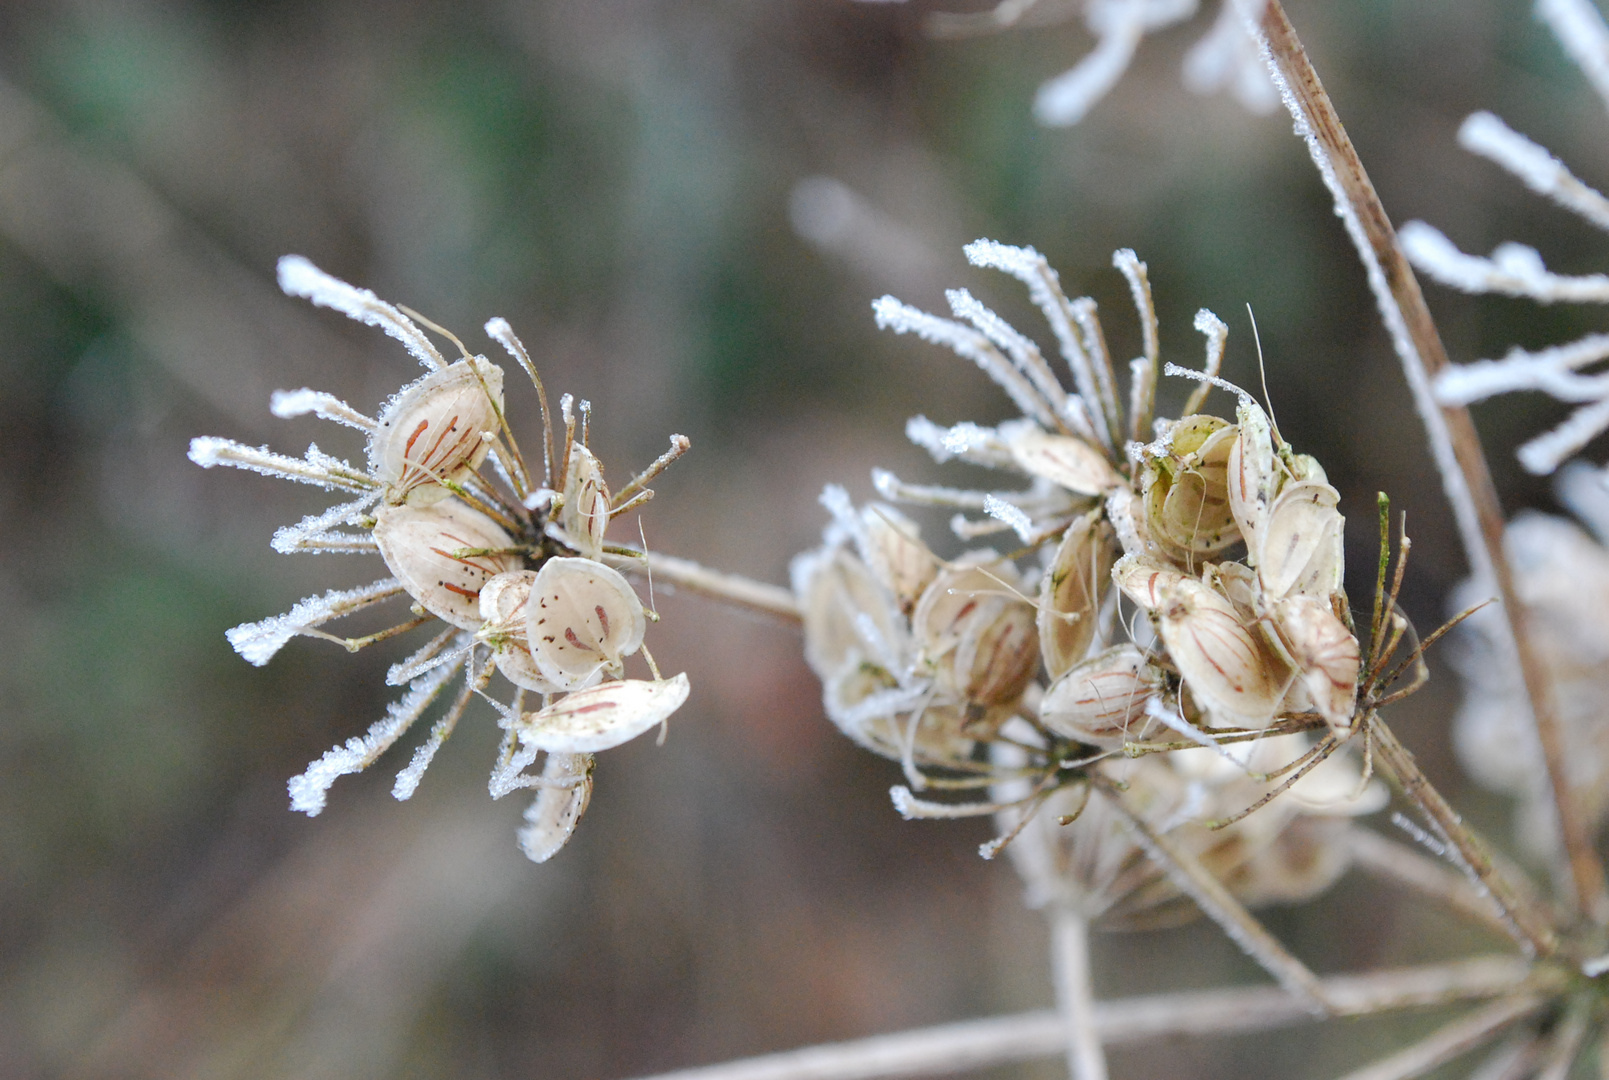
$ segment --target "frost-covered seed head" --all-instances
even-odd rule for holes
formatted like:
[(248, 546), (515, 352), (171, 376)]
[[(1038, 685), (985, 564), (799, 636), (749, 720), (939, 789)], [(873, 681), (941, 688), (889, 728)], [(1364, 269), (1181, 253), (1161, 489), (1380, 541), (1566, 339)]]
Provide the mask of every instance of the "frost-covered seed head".
[(482, 623), (479, 602), (480, 589), (496, 575), (521, 568), (518, 556), (502, 554), (458, 555), (466, 549), (504, 549), (514, 547), (514, 540), (491, 518), (455, 499), (424, 506), (384, 506), (378, 509), (373, 534), (383, 560), (411, 596), (430, 613), (461, 629), (476, 630)]
[(1356, 707), (1360, 659), (1360, 648), (1357, 639), (1334, 613), (1329, 602), (1315, 597), (1298, 595), (1277, 602), (1273, 608), (1273, 617), (1282, 643), (1298, 671), (1300, 679), (1316, 709), (1338, 735), (1349, 729)]

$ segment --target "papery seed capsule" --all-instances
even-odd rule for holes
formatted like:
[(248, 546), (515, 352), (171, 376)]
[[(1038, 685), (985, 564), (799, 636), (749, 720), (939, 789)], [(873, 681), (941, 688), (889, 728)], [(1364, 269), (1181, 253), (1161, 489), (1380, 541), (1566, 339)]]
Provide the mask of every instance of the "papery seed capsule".
[(860, 514), (866, 537), (870, 567), (899, 603), (902, 612), (908, 615), (938, 572), (940, 561), (920, 539), (917, 525), (889, 505), (873, 503), (865, 507)]
[(455, 499), (422, 506), (381, 506), (377, 511), (373, 536), (386, 565), (411, 596), (430, 613), (461, 629), (476, 630), (482, 623), (479, 602), (480, 589), (496, 575), (521, 568), (518, 556), (510, 554), (456, 554), (466, 549), (497, 550), (514, 547), (515, 541), (491, 518)]
[(1286, 484), (1275, 501), (1259, 544), (1257, 567), (1265, 603), (1271, 603), (1290, 595), (1306, 595), (1328, 599), (1339, 590), (1344, 566), (1343, 543), (1344, 519), (1337, 509), (1339, 493), (1328, 484), (1306, 482)]
[(577, 690), (593, 685), (606, 677), (619, 678), (623, 671), (623, 659), (641, 647), (646, 621), (639, 598), (620, 573), (597, 562), (584, 558), (552, 557), (543, 564), (532, 584), (525, 610), (527, 643), (541, 676), (563, 690)]
[(1039, 717), (1044, 726), (1061, 736), (1112, 749), (1143, 737), (1154, 723), (1146, 714), (1146, 705), (1164, 686), (1163, 674), (1137, 647), (1129, 644), (1112, 647), (1072, 668), (1050, 686), (1040, 704)]
[(1038, 599), (1037, 629), (1045, 668), (1053, 680), (1081, 661), (1095, 635), (1101, 603), (1111, 579), (1111, 567), (1117, 554), (1112, 529), (1098, 509), (1074, 521), (1065, 534), (1043, 578)]
[(850, 658), (879, 657), (888, 662), (905, 652), (907, 635), (895, 600), (860, 559), (842, 547), (831, 551), (805, 556), (797, 563), (807, 662), (824, 680), (850, 662)]
[(594, 455), (579, 443), (572, 443), (559, 523), (577, 551), (585, 557), (595, 559), (600, 556), (610, 513), (610, 493), (604, 481), (602, 467)]
[(1024, 426), (1007, 444), (1016, 464), (1030, 475), (1045, 479), (1076, 494), (1092, 496), (1103, 495), (1121, 486), (1125, 481), (1101, 453), (1083, 440), (1069, 436), (1047, 434), (1036, 427)]
[(1163, 565), (1152, 559), (1143, 556), (1125, 555), (1115, 563), (1111, 572), (1113, 580), (1126, 596), (1146, 611), (1156, 612), (1166, 603), (1173, 590), (1182, 582), (1188, 580), (1188, 576), (1172, 567)]
[(972, 618), (955, 651), (950, 668), (956, 689), (966, 702), (985, 706), (1005, 704), (1017, 700), (1037, 672), (1040, 660), (1035, 607), (1020, 601), (997, 597), (981, 607)]
[(1261, 533), (1265, 526), (1281, 477), (1276, 468), (1270, 421), (1261, 408), (1249, 401), (1242, 401), (1237, 409), (1238, 435), (1227, 462), (1230, 508), (1248, 548), (1248, 561), (1255, 567)]
[(1286, 677), (1284, 666), (1241, 621), (1231, 602), (1201, 583), (1187, 578), (1172, 588), (1161, 610), (1160, 631), (1169, 655), (1198, 702), (1214, 714), (1215, 723), (1234, 718), (1255, 726), (1268, 723), (1273, 717), (1285, 689)]
[(977, 740), (962, 708), (951, 704), (931, 704), (923, 708), (913, 730), (911, 721), (914, 709), (907, 708), (862, 718), (850, 734), (862, 746), (890, 759), (901, 760), (907, 739), (912, 743), (912, 756), (917, 763), (940, 766), (970, 761)]
[(665, 721), (685, 702), (691, 688), (685, 672), (667, 680), (616, 680), (571, 693), (540, 711), (525, 715), (517, 733), (522, 744), (551, 752), (577, 754), (591, 753), (621, 745)]
[(424, 506), (445, 498), (451, 494), (441, 481), (459, 483), (482, 463), (491, 445), (482, 434), (499, 430), (498, 414), (503, 404), (503, 369), (480, 357), (447, 365), (405, 388), (382, 409), (367, 449), (372, 472), (387, 485), (386, 503)]
[(492, 648), (497, 669), (516, 686), (543, 693), (553, 693), (563, 689), (543, 677), (534, 660), (528, 645), (526, 609), (532, 586), (537, 576), (534, 571), (522, 570), (495, 576), (482, 587), (479, 604), (483, 622), (475, 637)]
[(1137, 556), (1150, 555), (1158, 551), (1146, 527), (1143, 500), (1137, 498), (1129, 488), (1123, 487), (1112, 492), (1107, 498), (1105, 504), (1106, 517), (1112, 525), (1123, 554)]
[(1256, 572), (1244, 564), (1237, 562), (1210, 564), (1203, 569), (1201, 580), (1230, 601), (1243, 621), (1249, 624), (1259, 615), (1260, 584)]
[(1318, 711), (1337, 734), (1346, 732), (1355, 713), (1360, 661), (1360, 647), (1356, 638), (1333, 612), (1327, 600), (1298, 595), (1277, 602), (1273, 607), (1273, 618), (1281, 639), (1296, 667), (1303, 685)]
[(1214, 554), (1241, 539), (1229, 504), (1228, 461), (1236, 436), (1236, 429), (1218, 417), (1194, 415), (1178, 422), (1168, 437), (1168, 456), (1151, 461), (1142, 477), (1148, 531), (1153, 538), (1173, 550), (1186, 555)]
[(591, 754), (550, 753), (544, 763), (542, 778), (545, 783), (538, 787), (536, 798), (524, 814), (525, 826), (518, 831), (518, 842), (525, 855), (537, 864), (547, 861), (567, 843), (589, 803), (593, 787), (592, 774), (595, 760)]

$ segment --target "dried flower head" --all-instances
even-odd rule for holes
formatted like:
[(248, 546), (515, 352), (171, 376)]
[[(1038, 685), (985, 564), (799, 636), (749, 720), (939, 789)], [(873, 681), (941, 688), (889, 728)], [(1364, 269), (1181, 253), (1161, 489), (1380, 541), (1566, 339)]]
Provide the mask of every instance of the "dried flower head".
[[(204, 467), (230, 465), (359, 496), (275, 533), (276, 551), (379, 554), (392, 576), (360, 589), (331, 592), (299, 602), (289, 613), (229, 630), (229, 642), (249, 661), (260, 666), (298, 634), (334, 640), (353, 650), (438, 621), (447, 627), (388, 673), (387, 683), (409, 689), (367, 733), (329, 751), (289, 784), (292, 807), (316, 816), (334, 779), (367, 767), (424, 715), (461, 671), (466, 680), (392, 788), (396, 798), (406, 799), (474, 696), (486, 696), (499, 712), (506, 737), (489, 786), (494, 798), (523, 787), (538, 790), (520, 835), (521, 849), (542, 862), (566, 842), (590, 799), (592, 756), (664, 723), (688, 696), (687, 677), (662, 679), (642, 643), (648, 615), (633, 588), (602, 556), (641, 554), (605, 544), (608, 521), (653, 496), (646, 483), (689, 447), (686, 438), (673, 435), (670, 450), (611, 498), (601, 465), (587, 446), (591, 404), (580, 402), (580, 433), (571, 397), (561, 399), (562, 435), (557, 447), (544, 388), (527, 352), (502, 318), (484, 328), (528, 374), (538, 394), (543, 421), (542, 476), (527, 465), (505, 417), (503, 369), (483, 356), (472, 356), (453, 335), (364, 291), (330, 277), (301, 257), (286, 257), (278, 267), (282, 289), (381, 329), (401, 342), (430, 371), (397, 392), (372, 419), (330, 395), (306, 389), (274, 395), (274, 414), (287, 417), (312, 413), (367, 433), (366, 464), (362, 469), (311, 446), (302, 460), (216, 438), (193, 439), (189, 457)], [(411, 601), (412, 619), (365, 637), (339, 638), (317, 628), (388, 600)], [(419, 323), (438, 331), (458, 345), (464, 358), (448, 364)], [(625, 678), (625, 659), (642, 650), (652, 680)], [(516, 689), (507, 704), (490, 696), (491, 679), (499, 671)], [(526, 711), (526, 692), (542, 694), (541, 708)], [(540, 754), (547, 755), (539, 774), (528, 773)]]

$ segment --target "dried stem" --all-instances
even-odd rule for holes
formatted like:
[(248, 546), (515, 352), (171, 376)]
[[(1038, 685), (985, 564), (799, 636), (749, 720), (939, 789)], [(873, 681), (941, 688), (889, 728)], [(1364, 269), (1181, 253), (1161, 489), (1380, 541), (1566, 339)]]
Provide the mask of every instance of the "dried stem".
[(1550, 684), (1524, 626), (1524, 610), (1517, 597), (1503, 547), (1504, 518), (1479, 440), (1467, 408), (1437, 404), (1432, 394), (1431, 380), (1449, 365), (1447, 356), (1418, 284), (1383, 207), (1336, 112), (1278, 0), (1269, 0), (1260, 22), (1251, 25), (1298, 131), (1302, 134), (1356, 246), (1409, 383), (1477, 580), (1490, 583), (1501, 599), (1519, 668), (1529, 697), (1552, 788), (1555, 811), (1579, 910), (1600, 923), (1609, 923), (1609, 884), (1581, 813), (1570, 796), (1560, 727)]
[(1492, 898), (1477, 891), (1463, 875), (1412, 847), (1389, 839), (1369, 829), (1358, 827), (1347, 832), (1347, 843), (1355, 863), (1361, 870), (1407, 887), (1465, 917), (1506, 937), (1511, 935), (1512, 927), (1504, 919)]
[(1548, 956), (1557, 951), (1559, 944), (1545, 912), (1537, 910), (1494, 864), (1485, 847), (1423, 774), (1412, 755), (1376, 713), (1366, 719), (1380, 766), (1397, 784), (1406, 798), (1417, 806), (1441, 831), (1456, 849), (1480, 885), (1487, 890), (1512, 926), (1509, 931), (1520, 943), (1541, 956)]
[(1221, 927), (1237, 945), (1279, 982), (1291, 994), (1304, 1001), (1314, 1015), (1323, 1016), (1333, 1011), (1325, 999), (1317, 976), (1283, 946), (1229, 891), (1224, 885), (1188, 853), (1176, 848), (1124, 805), (1119, 794), (1097, 780), (1097, 789), (1122, 818), (1148, 856), (1162, 868), (1174, 885), (1191, 898), (1204, 913)]
[(1441, 1028), (1425, 1039), (1399, 1052), (1346, 1076), (1343, 1080), (1407, 1080), (1421, 1075), (1483, 1044), (1508, 1025), (1538, 1010), (1546, 999), (1534, 994), (1523, 994), (1494, 1002)]
[[(802, 1049), (664, 1074), (651, 1080), (873, 1080), (885, 1077), (946, 1074), (1053, 1056), (1063, 1052), (1068, 1040), (1062, 1014), (1051, 1009), (963, 1022)], [(1280, 1028), (1313, 1020), (1306, 1004), (1274, 987), (1237, 987), (1144, 996), (1094, 1003), (1094, 1025), (1104, 1046), (1131, 1043), (1166, 1036), (1231, 1034)], [(1324, 995), (1341, 1015), (1359, 1015), (1489, 998), (1511, 992), (1526, 982), (1531, 966), (1518, 958), (1491, 956), (1450, 963), (1320, 979)]]
[(798, 604), (789, 590), (734, 574), (708, 569), (689, 560), (654, 552), (642, 554), (624, 546), (619, 552), (606, 553), (605, 562), (620, 571), (651, 575), (673, 585), (742, 607), (791, 621), (799, 621), (802, 617)]
[(1088, 921), (1070, 908), (1058, 905), (1051, 913), (1053, 970), (1058, 1008), (1064, 1026), (1069, 1073), (1072, 1080), (1107, 1080), (1108, 1072), (1099, 1034), (1096, 1028), (1089, 959)]

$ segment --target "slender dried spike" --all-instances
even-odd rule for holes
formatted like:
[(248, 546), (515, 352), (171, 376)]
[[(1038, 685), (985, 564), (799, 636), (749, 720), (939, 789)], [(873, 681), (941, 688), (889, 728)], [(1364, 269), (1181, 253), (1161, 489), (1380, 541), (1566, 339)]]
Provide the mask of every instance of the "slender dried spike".
[(1141, 325), (1144, 357), (1147, 373), (1142, 380), (1137, 364), (1135, 369), (1136, 380), (1132, 394), (1134, 407), (1130, 417), (1131, 437), (1136, 441), (1146, 442), (1154, 412), (1154, 396), (1160, 361), (1158, 325), (1145, 263), (1130, 249), (1125, 248), (1113, 253), (1113, 264), (1127, 279)]
[(646, 553), (622, 546), (617, 550), (605, 550), (605, 564), (624, 572), (639, 574), (651, 572), (662, 581), (739, 607), (796, 622), (802, 618), (799, 606), (791, 591), (737, 575), (708, 569), (692, 561), (656, 552)]
[(1408, 845), (1391, 840), (1367, 828), (1355, 827), (1347, 831), (1346, 843), (1355, 864), (1365, 871), (1400, 884), (1464, 917), (1505, 936), (1513, 935), (1513, 927), (1497, 908), (1489, 894), (1478, 891), (1462, 873)]
[[(1219, 377), (1229, 328), (1212, 312), (1203, 308), (1195, 316), (1194, 327), (1207, 337), (1205, 363), (1203, 374), (1210, 379)], [(1199, 412), (1204, 404), (1213, 384), (1204, 379), (1191, 393), (1180, 415), (1188, 417)]]
[(1421, 1075), (1485, 1043), (1510, 1024), (1539, 1010), (1547, 999), (1535, 994), (1523, 994), (1498, 1000), (1440, 1028), (1428, 1037), (1378, 1062), (1347, 1075), (1343, 1080), (1407, 1080)]
[(1121, 431), (1122, 418), (1119, 405), (1115, 372), (1108, 347), (1099, 321), (1097, 305), (1093, 299), (1084, 297), (1068, 303), (1068, 313), (1078, 325), (1084, 349), (1092, 362), (1102, 407), (1113, 444)]
[(434, 620), (435, 616), (426, 614), (387, 629), (358, 638), (341, 637), (310, 627), (298, 631), (300, 635), (329, 641), (341, 645), (350, 653), (355, 653), (368, 646), (400, 635)]
[(519, 523), (489, 502), (483, 499), (463, 485), (450, 480), (440, 480), (440, 484), (473, 508), (494, 521), (509, 533), (518, 534), (523, 531)]
[(553, 464), (553, 424), (544, 385), (527, 351), (506, 320), (499, 317), (488, 321), (484, 328), (487, 335), (500, 344), (524, 369), (537, 391), (543, 427), (544, 486), (551, 489), (554, 483)]
[(575, 420), (573, 412), (573, 396), (565, 392), (560, 399), (560, 412), (565, 426), (562, 451), (559, 456), (558, 467), (554, 476), (561, 486), (569, 475), (569, 461), (575, 433)]
[(589, 437), (590, 421), (592, 410), (590, 399), (581, 399), (578, 406), (580, 414), (581, 442), (582, 446), (590, 449)]
[(425, 742), (418, 747), (410, 761), (396, 776), (392, 796), (400, 801), (408, 800), (416, 791), (423, 774), (431, 763), (436, 753), (452, 733), (470, 701), (478, 693), (484, 691), (496, 669), (494, 664), (488, 662), (476, 670), (472, 653), (469, 662), (470, 672), (460, 693), (445, 713), (433, 724)]
[(609, 520), (623, 515), (653, 500), (655, 492), (651, 489), (645, 489), (625, 503), (618, 503), (609, 510)]
[(1290, 789), (1311, 771), (1330, 757), (1341, 744), (1330, 735), (1309, 753), (1314, 753), (1313, 758), (1301, 767), (1280, 785), (1265, 794), (1243, 810), (1227, 818), (1219, 819), (1205, 823), (1211, 831), (1219, 831), (1244, 819)]
[(1559, 942), (1546, 912), (1529, 903), (1494, 863), (1486, 848), (1419, 768), (1413, 756), (1375, 712), (1370, 711), (1364, 721), (1376, 742), (1378, 759), (1381, 766), (1396, 783), (1403, 795), (1435, 823), (1459, 854), (1479, 884), (1488, 891), (1507, 919), (1512, 921), (1520, 943), (1539, 956), (1551, 956), (1559, 949)]
[(1375, 667), (1366, 672), (1363, 682), (1365, 686), (1372, 688), (1385, 664), (1398, 648), (1402, 638), (1411, 625), (1407, 619), (1399, 613), (1393, 612), (1389, 621), (1390, 628), (1380, 658)]
[(1134, 813), (1123, 802), (1110, 780), (1097, 775), (1090, 778), (1126, 824), (1141, 847), (1161, 866), (1175, 886), (1191, 898), (1244, 951), (1316, 1016), (1328, 1016), (1333, 1012), (1318, 978), (1280, 943), (1215, 877), (1202, 867), (1194, 857), (1174, 847)]
[(1462, 611), (1436, 629), (1430, 636), (1422, 640), (1407, 658), (1402, 661), (1383, 678), (1377, 681), (1380, 686), (1389, 686), (1396, 681), (1411, 664), (1421, 660), (1427, 649), (1457, 625), (1494, 601), (1486, 600)]
[(672, 434), (670, 438), (670, 448), (618, 491), (614, 495), (614, 507), (619, 508), (630, 497), (691, 448), (691, 444), (688, 438), (679, 434)]

